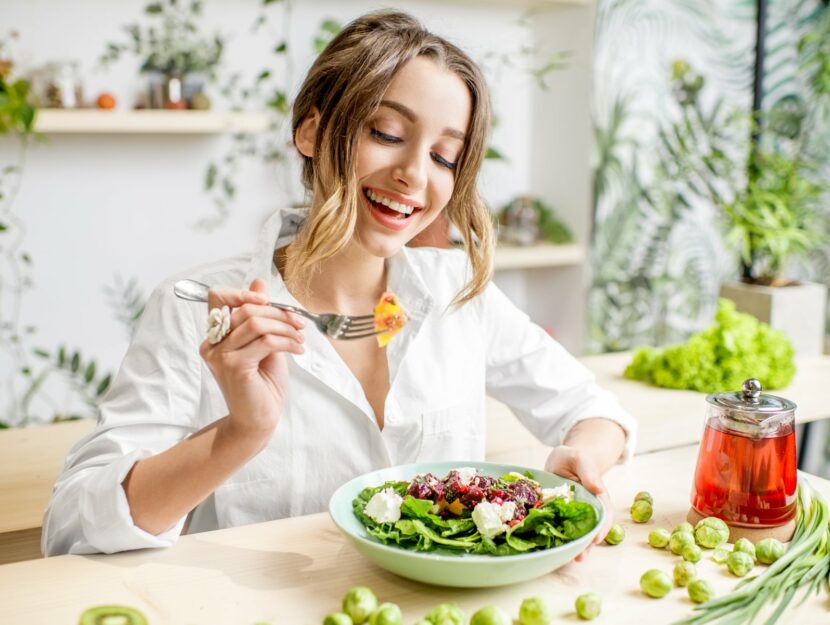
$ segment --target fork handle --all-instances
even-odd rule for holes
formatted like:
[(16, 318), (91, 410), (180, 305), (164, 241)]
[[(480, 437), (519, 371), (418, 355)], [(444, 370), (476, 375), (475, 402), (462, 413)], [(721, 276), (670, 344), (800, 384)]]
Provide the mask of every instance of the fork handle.
[[(177, 297), (190, 301), (203, 302), (208, 302), (208, 296), (209, 286), (196, 280), (185, 279), (177, 281), (174, 285), (174, 292)], [(319, 317), (303, 309), (290, 305), (269, 301), (268, 304), (273, 307), (295, 313), (316, 322)]]

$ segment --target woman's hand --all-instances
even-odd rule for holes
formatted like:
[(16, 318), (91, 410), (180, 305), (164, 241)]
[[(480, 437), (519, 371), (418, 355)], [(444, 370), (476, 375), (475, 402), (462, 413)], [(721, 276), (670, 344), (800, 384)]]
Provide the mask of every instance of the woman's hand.
[(208, 308), (227, 306), (231, 308), (229, 333), (218, 343), (210, 344), (206, 339), (200, 347), (200, 354), (209, 367), (223, 394), (229, 410), (228, 433), (233, 437), (253, 438), (263, 446), (277, 426), (285, 397), (288, 377), (286, 353), (302, 354), (304, 350), (302, 330), (305, 322), (297, 315), (267, 305), (266, 284), (262, 279), (255, 279), (250, 286), (250, 291), (221, 287), (210, 288), (208, 299)]
[[(552, 449), (545, 463), (545, 470), (579, 482), (590, 492), (597, 496), (603, 503), (606, 513), (605, 521), (591, 544), (597, 544), (603, 541), (613, 523), (613, 518), (610, 498), (604, 485), (600, 471), (596, 464), (586, 452), (579, 448), (562, 445)], [(583, 560), (589, 552), (590, 546), (576, 558), (577, 562)]]

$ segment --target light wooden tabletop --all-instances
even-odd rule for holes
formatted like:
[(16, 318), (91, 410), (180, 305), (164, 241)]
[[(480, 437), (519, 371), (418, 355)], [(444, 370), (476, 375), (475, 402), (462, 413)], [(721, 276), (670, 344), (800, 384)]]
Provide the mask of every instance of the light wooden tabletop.
[[(94, 421), (86, 420), (59, 424), (0, 431), (0, 531), (0, 563), (20, 559), (9, 551), (17, 548), (22, 556), (31, 557), (36, 555), (42, 516), (52, 491), (52, 487), (70, 447), (94, 428)], [(595, 374), (600, 385), (616, 394), (624, 406), (638, 419), (640, 426), (637, 448), (638, 453), (670, 448), (697, 442), (702, 432), (705, 407), (705, 395), (701, 393), (663, 389), (625, 379), (621, 374), (630, 359), (629, 352), (586, 357), (581, 359)], [(800, 423), (830, 416), (830, 355), (808, 359), (799, 359), (797, 377), (789, 388), (776, 392), (798, 403), (796, 416)], [(492, 459), (501, 454), (514, 452), (538, 445), (536, 439), (520, 425), (510, 411), (501, 403), (488, 398), (487, 407), (488, 427), (487, 458)]]
[[(182, 537), (172, 548), (112, 555), (64, 556), (0, 566), (0, 584), (4, 598), (0, 603), (0, 623), (52, 624), (76, 622), (82, 610), (98, 604), (125, 604), (142, 610), (152, 625), (250, 625), (262, 621), (299, 625), (321, 623), (326, 613), (337, 610), (343, 594), (354, 585), (369, 585), (381, 600), (395, 602), (403, 609), (405, 625), (411, 625), (434, 605), (449, 601), (459, 603), (468, 615), (486, 604), (498, 605), (515, 616), (522, 598), (542, 595), (552, 602), (559, 622), (577, 622), (572, 603), (582, 592), (593, 591), (602, 595), (603, 612), (594, 623), (669, 623), (689, 614), (693, 606), (682, 588), (675, 588), (663, 600), (649, 599), (639, 590), (639, 577), (648, 568), (659, 568), (670, 574), (677, 557), (666, 551), (648, 547), (647, 532), (656, 527), (672, 528), (685, 519), (697, 450), (695, 445), (681, 448), (637, 456), (629, 465), (616, 467), (606, 476), (616, 518), (626, 529), (626, 538), (619, 546), (596, 545), (585, 562), (571, 564), (534, 581), (496, 589), (464, 590), (435, 587), (402, 579), (369, 563), (347, 543), (325, 513)], [(816, 623), (828, 621), (827, 596), (810, 597), (800, 608), (787, 610), (779, 623)], [(626, 513), (635, 492), (646, 489), (654, 495), (655, 517), (646, 524), (633, 524)], [(698, 565), (699, 573), (714, 585), (718, 594), (728, 592), (738, 580), (710, 560), (708, 551)], [(817, 478), (809, 478), (814, 487), (830, 499), (830, 482)], [(517, 461), (528, 455), (504, 455), (504, 461)]]

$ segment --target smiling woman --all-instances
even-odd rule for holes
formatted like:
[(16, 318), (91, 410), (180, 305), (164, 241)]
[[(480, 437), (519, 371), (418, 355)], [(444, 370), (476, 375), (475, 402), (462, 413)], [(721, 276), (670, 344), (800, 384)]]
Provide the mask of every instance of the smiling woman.
[[(485, 445), (485, 393), (506, 403), (533, 434), (553, 448), (544, 468), (581, 483), (607, 503), (601, 475), (609, 466), (633, 453), (636, 423), (611, 396), (597, 387), (590, 373), (490, 283), (493, 241), (491, 217), (475, 188), (490, 125), (489, 95), (481, 72), (465, 53), (401, 12), (379, 12), (356, 19), (335, 37), (313, 65), (298, 94), (293, 113), (293, 141), (303, 160), (303, 180), (310, 196), (308, 209), (278, 211), (265, 225), (252, 255), (227, 259), (170, 277), (152, 295), (116, 379), (102, 404), (98, 428), (71, 451), (45, 517), (44, 553), (113, 551), (171, 545), (186, 525), (193, 532), (318, 512), (341, 484), (359, 475), (402, 463), (437, 461), (481, 461)], [(374, 322), (396, 334), (388, 345), (365, 334), (358, 340), (333, 340), (288, 311), (266, 305), (269, 300), (311, 311), (363, 316), (382, 300)], [(408, 242), (444, 212), (463, 237), (465, 252), (405, 247)], [(175, 299), (172, 285), (182, 276), (211, 285), (207, 306)], [(204, 326), (228, 306), (227, 329), (204, 340)]]

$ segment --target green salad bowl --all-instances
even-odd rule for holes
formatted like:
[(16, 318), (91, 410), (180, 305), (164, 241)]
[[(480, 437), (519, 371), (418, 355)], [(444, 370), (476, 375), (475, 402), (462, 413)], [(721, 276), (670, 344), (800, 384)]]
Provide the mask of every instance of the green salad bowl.
[[(590, 493), (580, 484), (554, 474), (521, 466), (481, 462), (454, 461), (418, 463), (387, 468), (368, 473), (353, 479), (340, 487), (329, 500), (329, 513), (337, 527), (360, 553), (377, 565), (400, 576), (433, 585), (476, 588), (508, 585), (533, 579), (554, 571), (572, 560), (589, 546), (603, 524), (606, 513), (600, 500)], [(577, 500), (590, 503), (597, 511), (598, 523), (589, 533), (575, 540), (560, 546), (524, 554), (500, 556), (458, 553), (442, 550), (420, 552), (382, 543), (368, 533), (353, 511), (352, 502), (364, 488), (378, 486), (389, 480), (410, 480), (417, 475), (429, 472), (441, 478), (458, 467), (473, 467), (488, 475), (497, 477), (512, 471), (522, 473), (528, 469), (544, 489), (573, 483)]]

